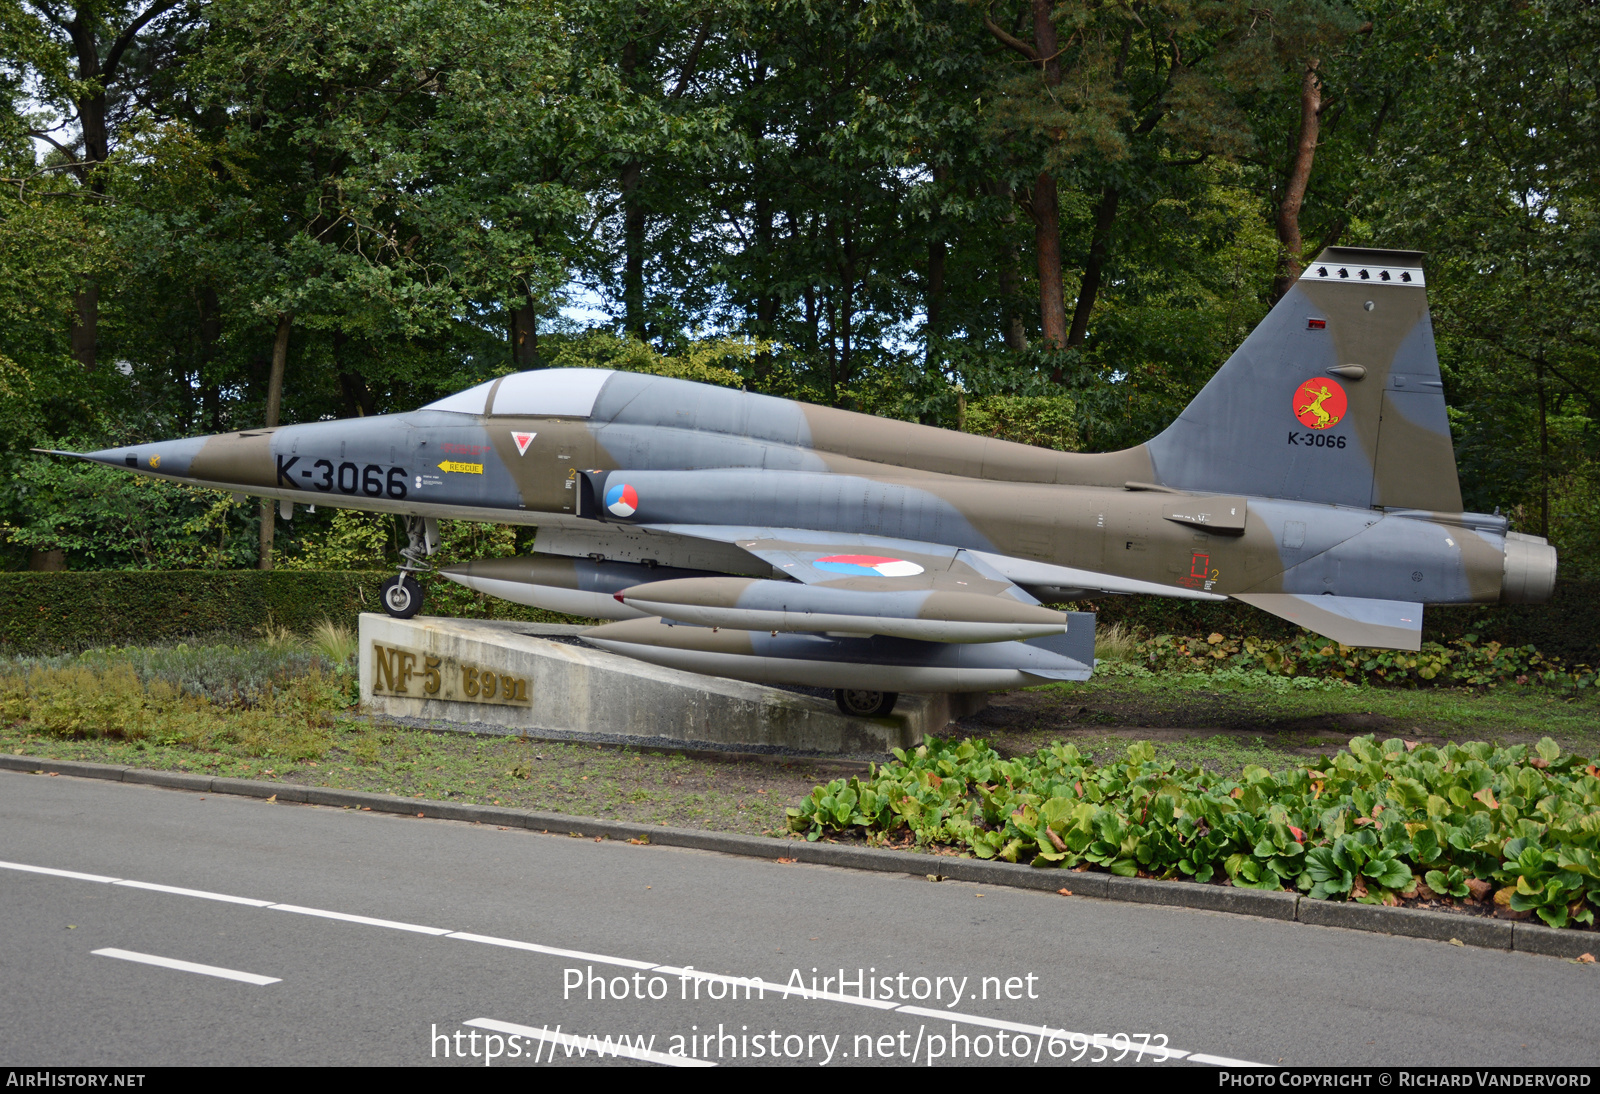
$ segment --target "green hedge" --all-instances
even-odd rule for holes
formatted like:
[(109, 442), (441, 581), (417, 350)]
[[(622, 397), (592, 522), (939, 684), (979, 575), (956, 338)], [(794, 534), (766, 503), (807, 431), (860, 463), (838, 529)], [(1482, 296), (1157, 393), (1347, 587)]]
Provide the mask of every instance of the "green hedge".
[[(0, 573), (0, 654), (28, 654), (75, 650), (108, 645), (149, 645), (197, 639), (254, 639), (258, 627), (269, 621), (304, 635), (325, 619), (354, 628), (358, 613), (379, 610), (378, 591), (391, 571), (310, 572), (306, 571), (185, 571), (23, 572)], [(483, 596), (445, 582), (430, 581), (424, 612), (435, 606), (451, 615), (541, 621), (569, 621), (564, 617)]]
[(361, 609), (376, 610), (379, 586), (389, 575), (384, 572), (226, 571), (189, 570), (26, 573), (0, 573), (0, 650), (10, 653), (32, 653), (103, 646), (162, 643), (197, 637), (246, 637), (268, 620), (304, 634), (324, 618), (352, 626)]
[[(1483, 642), (1494, 641), (1508, 646), (1534, 646), (1545, 656), (1559, 658), (1571, 665), (1585, 664), (1600, 668), (1600, 617), (1595, 606), (1600, 602), (1600, 583), (1559, 582), (1551, 600), (1543, 604), (1500, 604), (1426, 608), (1423, 632), (1424, 640), (1446, 643), (1472, 633)], [(1205, 602), (1144, 597), (1112, 597), (1079, 604), (1083, 610), (1098, 610), (1101, 625), (1119, 623), (1154, 634), (1202, 635), (1217, 633), (1287, 640), (1300, 632), (1298, 626), (1237, 601)]]

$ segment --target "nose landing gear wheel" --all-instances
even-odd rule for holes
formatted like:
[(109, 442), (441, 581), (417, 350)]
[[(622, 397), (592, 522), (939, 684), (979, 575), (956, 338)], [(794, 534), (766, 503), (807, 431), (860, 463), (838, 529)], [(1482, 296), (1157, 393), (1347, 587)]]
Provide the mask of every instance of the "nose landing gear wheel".
[(884, 717), (889, 715), (895, 707), (899, 693), (854, 689), (836, 689), (834, 693), (837, 706), (844, 715), (854, 717)]
[(402, 574), (385, 581), (381, 587), (380, 600), (385, 610), (390, 616), (401, 619), (411, 619), (421, 608), (424, 596), (421, 586), (410, 574)]

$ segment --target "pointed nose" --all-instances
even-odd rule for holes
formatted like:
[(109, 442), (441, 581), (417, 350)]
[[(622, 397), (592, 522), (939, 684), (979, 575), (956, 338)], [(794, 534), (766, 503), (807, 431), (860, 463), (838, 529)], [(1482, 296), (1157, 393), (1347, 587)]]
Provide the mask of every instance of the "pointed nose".
[(204, 444), (205, 438), (186, 439), (106, 449), (85, 453), (57, 453), (116, 467), (178, 477), (188, 477), (193, 460)]

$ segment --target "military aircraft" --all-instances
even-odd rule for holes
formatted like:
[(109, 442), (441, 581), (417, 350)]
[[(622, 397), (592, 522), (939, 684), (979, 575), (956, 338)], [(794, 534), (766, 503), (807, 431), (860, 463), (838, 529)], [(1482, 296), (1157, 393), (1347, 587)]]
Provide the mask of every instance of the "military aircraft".
[(285, 518), (301, 503), (401, 514), (410, 536), (400, 571), (381, 594), (390, 615), (413, 616), (441, 517), (539, 526), (534, 556), (478, 560), (436, 571), (441, 577), (507, 600), (614, 622), (583, 632), (585, 642), (651, 663), (756, 682), (830, 688), (847, 714), (885, 715), (901, 691), (980, 691), (1089, 676), (1094, 664), (1093, 616), (1045, 606), (1084, 597), (1148, 595), (1219, 601), (1230, 596), (1350, 646), (1419, 649), (1423, 604), (1546, 600), (1555, 584), (1556, 553), (1544, 540), (1509, 531), (1504, 516), (1463, 512), (1419, 253), (1329, 247), (1167, 429), (1139, 447), (1101, 454), (1067, 453), (652, 375), (580, 368), (511, 373), (404, 414), (292, 425), (77, 454), (83, 458), (187, 483), (277, 499)]

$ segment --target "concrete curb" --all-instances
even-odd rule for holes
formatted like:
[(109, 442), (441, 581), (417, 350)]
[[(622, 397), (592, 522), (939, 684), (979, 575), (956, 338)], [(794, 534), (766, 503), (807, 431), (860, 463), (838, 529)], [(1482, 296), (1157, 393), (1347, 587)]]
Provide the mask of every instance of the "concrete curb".
[(0, 770), (72, 776), (308, 804), (519, 828), (583, 838), (630, 840), (730, 854), (1046, 891), (1070, 890), (1071, 895), (1228, 913), (1572, 959), (1600, 948), (1600, 936), (1588, 931), (1557, 930), (1538, 924), (1413, 909), (1306, 899), (1294, 893), (1124, 877), (1101, 873), (1039, 869), (1020, 864), (884, 849), (677, 828), (504, 807), (445, 802), (354, 791), (0, 754)]
[(1453, 915), (1423, 910), (1318, 900), (1301, 901), (1298, 911), (1298, 921), (1310, 924), (1379, 932), (1448, 942), (1453, 939), (1467, 945), (1511, 951), (1514, 939), (1513, 923), (1485, 917)]

